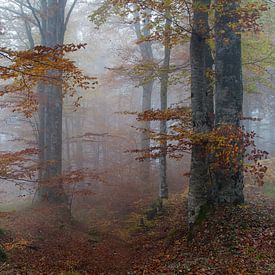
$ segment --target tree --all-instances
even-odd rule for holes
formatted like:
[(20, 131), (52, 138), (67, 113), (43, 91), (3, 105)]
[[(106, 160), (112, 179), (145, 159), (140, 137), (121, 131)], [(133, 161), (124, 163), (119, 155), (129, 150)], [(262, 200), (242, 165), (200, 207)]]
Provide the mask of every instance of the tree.
[[(39, 138), (40, 158), (41, 168), (39, 174), (39, 186), (36, 194), (39, 201), (44, 200), (51, 202), (66, 202), (66, 196), (62, 186), (62, 181), (54, 184), (46, 184), (50, 178), (60, 176), (62, 172), (62, 100), (63, 100), (62, 85), (58, 82), (48, 84), (42, 83), (38, 84), (39, 120)], [(16, 2), (25, 7), (31, 12), (35, 24), (39, 30), (41, 41), (41, 45), (53, 48), (57, 45), (63, 45), (66, 29), (72, 12), (77, 0), (74, 0), (66, 16), (65, 9), (68, 2), (64, 0), (60, 1), (54, 0), (42, 0), (37, 3), (33, 3), (29, 0), (25, 1), (16, 0)], [(48, 70), (48, 77), (62, 79), (62, 70)]]
[[(1, 87), (0, 96), (16, 95), (17, 100), (11, 104), (14, 111), (22, 112), (27, 117), (31, 117), (38, 108), (38, 97), (35, 88), (39, 82), (46, 86), (55, 83), (63, 86), (65, 95), (67, 92), (74, 97), (76, 87), (85, 89), (89, 88), (91, 78), (86, 76), (75, 66), (73, 62), (68, 59), (64, 58), (65, 54), (84, 47), (84, 45), (70, 45), (65, 45), (54, 48), (50, 48), (41, 46), (37, 46), (30, 50), (20, 51), (14, 51), (4, 48), (0, 48), (0, 58), (5, 66), (0, 66), (0, 79), (4, 81)], [(31, 179), (32, 183), (39, 166), (34, 157), (39, 151), (34, 148), (30, 148), (19, 152), (1, 154), (3, 160), (1, 164), (1, 177), (14, 180), (23, 181), (27, 181)], [(63, 74), (62, 80), (48, 74), (49, 69), (62, 70)]]
[[(224, 1), (216, 1), (217, 7), (215, 13), (215, 41), (216, 45), (215, 68), (216, 83), (215, 100), (215, 126), (218, 127), (225, 124), (233, 125), (239, 127), (243, 112), (243, 94), (242, 71), (241, 40), (241, 36), (237, 31), (241, 29), (238, 25), (238, 17), (237, 10), (239, 7), (239, 1), (232, 1), (224, 3)], [(215, 171), (215, 189), (214, 201), (220, 203), (241, 203), (244, 201), (243, 186), (243, 172), (242, 161), (243, 159), (242, 152), (240, 152), (238, 170), (231, 168), (228, 175), (228, 171)], [(238, 143), (242, 142), (241, 140), (237, 141), (235, 139), (234, 143)]]
[[(180, 108), (173, 110), (146, 112), (138, 117), (146, 121), (155, 120), (162, 120), (162, 130), (153, 138), (160, 146), (153, 146), (150, 150), (155, 158), (160, 155), (154, 153), (158, 148), (163, 150), (164, 144), (168, 153), (173, 157), (178, 157), (185, 151), (192, 147), (191, 171), (189, 197), (189, 223), (192, 227), (201, 212), (208, 204), (229, 202), (230, 203), (239, 203), (243, 201), (243, 191), (242, 174), (245, 169), (259, 174), (258, 180), (261, 180), (263, 170), (257, 162), (265, 153), (261, 150), (260, 157), (255, 155), (255, 149), (250, 157), (248, 150), (249, 144), (253, 144), (253, 134), (245, 133), (240, 127), (240, 121), (242, 117), (242, 83), (241, 68), (242, 64), (240, 32), (251, 30), (256, 30), (260, 27), (257, 22), (261, 12), (265, 7), (252, 1), (239, 5), (239, 1), (230, 1), (220, 0), (215, 2), (199, 0), (193, 2), (191, 7), (187, 1), (119, 1), (107, 1), (109, 5), (115, 6), (117, 10), (123, 10), (122, 14), (127, 14), (127, 5), (134, 3), (139, 6), (140, 10), (150, 10), (155, 18), (151, 26), (151, 40), (165, 41), (165, 22), (168, 18), (164, 8), (168, 3), (171, 8), (169, 21), (171, 26), (170, 39), (173, 45), (178, 44), (182, 37), (186, 38), (191, 34), (190, 56), (191, 74), (192, 131), (189, 127), (189, 122), (182, 122), (182, 118), (188, 117), (185, 111)], [(167, 134), (163, 121), (180, 119), (179, 126), (172, 126)], [(243, 162), (244, 155), (253, 161), (252, 168), (244, 169)], [(213, 60), (211, 47), (215, 49), (215, 60)], [(228, 177), (228, 184), (223, 184), (224, 177)], [(215, 112), (214, 109), (214, 84), (215, 86)], [(215, 62), (215, 74), (212, 68)]]
[[(142, 112), (148, 112), (151, 108), (151, 96), (153, 87), (156, 77), (159, 77), (160, 81), (160, 109), (165, 112), (167, 109), (167, 94), (169, 83), (170, 64), (171, 52), (171, 46), (172, 22), (170, 12), (170, 3), (169, 1), (161, 7), (165, 14), (163, 22), (164, 26), (162, 31), (164, 37), (161, 41), (164, 51), (163, 65), (157, 68), (154, 63), (154, 58), (152, 46), (152, 41), (157, 40), (154, 38), (155, 32), (155, 23), (151, 16), (152, 11), (151, 7), (143, 6), (143, 3), (138, 1), (133, 3), (126, 1), (118, 5), (115, 1), (105, 1), (96, 11), (94, 11), (91, 16), (91, 20), (98, 26), (106, 21), (106, 17), (111, 15), (111, 13), (121, 16), (123, 18), (133, 16), (133, 21), (136, 34), (142, 58), (142, 64), (138, 64), (137, 77), (140, 77), (140, 70), (143, 74), (142, 79), (139, 84), (143, 86), (142, 108)], [(166, 171), (167, 173), (166, 148), (166, 144), (164, 141), (160, 149), (161, 153), (159, 157), (159, 169), (160, 173), (159, 196), (162, 199), (168, 199), (168, 189)], [(142, 122), (143, 126), (141, 137), (141, 151), (148, 154), (150, 150), (150, 120), (146, 120)], [(142, 179), (148, 182), (150, 169), (150, 157), (141, 160), (144, 162), (142, 174), (143, 175)], [(166, 121), (164, 120), (160, 122), (160, 133), (165, 136), (167, 131)], [(141, 19), (143, 23), (141, 27)]]
[[(161, 103), (160, 109), (162, 112), (166, 112), (168, 107), (167, 104), (167, 98), (169, 75), (171, 52), (170, 34), (171, 36), (171, 23), (172, 25), (170, 10), (170, 2), (165, 7), (165, 15), (166, 21), (165, 19), (164, 44), (164, 57), (160, 80), (160, 105)], [(159, 159), (160, 163), (160, 180), (159, 195), (160, 199), (168, 199), (168, 190), (167, 177), (166, 172), (167, 174), (167, 167), (166, 150), (167, 144), (165, 140), (161, 146), (162, 154)], [(160, 120), (160, 135), (167, 135), (167, 124), (166, 120)]]
[[(39, 159), (40, 157), (39, 187), (36, 193), (36, 201), (46, 200), (54, 202), (59, 200), (65, 202), (66, 196), (62, 186), (62, 182), (49, 185), (47, 182), (53, 177), (59, 177), (62, 172), (62, 103), (64, 92), (62, 87), (64, 83), (62, 79), (64, 75), (62, 66), (50, 67), (46, 74), (45, 78), (55, 80), (47, 82), (42, 81), (37, 85), (39, 108), (39, 122), (38, 141), (40, 150)], [(20, 38), (29, 49), (33, 49), (38, 42), (38, 38), (34, 38), (34, 34), (40, 38), (40, 44), (49, 48), (54, 48), (59, 45), (63, 45), (65, 34), (71, 14), (78, 0), (73, 0), (68, 10), (67, 15), (65, 10), (68, 5), (66, 0), (59, 1), (55, 0), (42, 0), (38, 1), (26, 0), (15, 0), (7, 4), (3, 4), (0, 9), (15, 17), (24, 23), (24, 31)], [(62, 56), (65, 52), (59, 51), (60, 56), (57, 60), (61, 61)]]
[[(134, 12), (133, 10), (135, 24), (134, 24), (136, 36), (138, 41), (143, 64), (148, 64), (149, 67), (151, 62), (152, 63), (154, 59), (152, 45), (151, 41), (146, 41), (150, 36), (150, 30), (149, 26), (150, 20), (150, 10), (147, 11), (147, 16), (142, 20), (143, 24), (141, 26), (141, 20), (139, 12), (136, 6), (134, 6)], [(142, 96), (142, 112), (144, 112), (151, 109), (151, 100), (154, 83), (154, 79), (151, 72), (149, 70), (148, 75), (145, 79), (141, 81), (143, 91)], [(150, 146), (150, 121), (146, 121), (148, 122), (143, 122), (141, 136), (141, 150), (149, 150)], [(150, 175), (150, 158), (144, 160), (144, 165), (142, 165), (142, 170), (141, 172), (143, 176), (142, 180), (148, 184)]]
[(26, 2), (24, 1), (14, 0), (16, 1), (10, 1), (7, 3), (2, 3), (0, 7), (1, 16), (2, 16), (5, 27), (6, 34), (4, 35), (8, 37), (8, 40), (13, 39), (17, 40), (18, 46), (19, 48), (23, 47), (28, 49), (32, 49), (37, 44), (35, 36), (37, 35), (36, 29), (34, 30), (33, 26), (37, 26), (34, 20), (33, 21), (31, 10), (27, 8)]
[[(211, 84), (211, 79), (213, 62), (211, 50), (208, 41), (210, 35), (209, 31), (208, 14), (211, 1), (207, 0), (199, 0), (193, 2), (193, 19), (191, 40), (190, 47), (191, 73), (191, 97), (192, 117), (193, 129), (195, 133), (208, 133), (213, 127), (212, 123), (214, 114), (213, 107), (213, 88)], [(206, 153), (204, 144), (193, 144), (192, 148), (191, 167), (191, 173), (189, 186), (188, 205), (189, 225), (194, 224), (198, 216), (209, 201), (211, 185), (209, 170), (209, 165), (208, 154)]]

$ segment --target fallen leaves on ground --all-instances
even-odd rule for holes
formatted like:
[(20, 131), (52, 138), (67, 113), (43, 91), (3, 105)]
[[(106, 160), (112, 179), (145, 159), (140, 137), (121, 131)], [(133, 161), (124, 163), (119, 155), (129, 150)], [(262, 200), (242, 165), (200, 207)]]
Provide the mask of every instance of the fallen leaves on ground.
[(163, 215), (156, 218), (154, 225), (149, 228), (142, 227), (127, 239), (122, 239), (112, 231), (111, 227), (123, 227), (126, 223), (110, 225), (110, 235), (106, 232), (102, 233), (100, 238), (93, 238), (86, 225), (75, 222), (71, 223), (60, 223), (56, 217), (50, 221), (46, 221), (45, 214), (35, 210), (19, 213), (12, 213), (8, 216), (2, 215), (3, 224), (7, 228), (6, 233), (2, 240), (2, 245), (8, 249), (9, 259), (3, 272), (17, 272), (21, 273), (28, 272), (44, 274), (59, 274), (63, 272), (76, 272), (76, 274), (115, 274), (274, 274), (274, 202), (271, 198), (267, 198), (255, 189), (251, 188), (247, 191), (247, 204), (232, 207), (228, 206), (216, 208), (211, 210), (204, 221), (194, 229), (193, 237), (191, 240), (187, 228), (187, 207), (186, 196), (174, 195), (167, 204), (167, 209)]

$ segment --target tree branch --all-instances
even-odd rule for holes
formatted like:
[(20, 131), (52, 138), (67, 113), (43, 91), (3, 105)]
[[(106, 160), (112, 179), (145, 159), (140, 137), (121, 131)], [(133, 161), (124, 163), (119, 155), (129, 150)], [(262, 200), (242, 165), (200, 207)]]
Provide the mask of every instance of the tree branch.
[(26, 0), (28, 4), (29, 5), (25, 5), (23, 6), (27, 6), (28, 9), (30, 9), (33, 15), (35, 20), (36, 20), (42, 39), (44, 37), (44, 33), (42, 28), (41, 23), (37, 15), (37, 11), (38, 13), (37, 9), (34, 8), (31, 4), (29, 0)]
[(74, 0), (74, 1), (69, 10), (64, 23), (64, 32), (66, 31), (69, 20), (71, 16), (73, 10), (78, 0)]

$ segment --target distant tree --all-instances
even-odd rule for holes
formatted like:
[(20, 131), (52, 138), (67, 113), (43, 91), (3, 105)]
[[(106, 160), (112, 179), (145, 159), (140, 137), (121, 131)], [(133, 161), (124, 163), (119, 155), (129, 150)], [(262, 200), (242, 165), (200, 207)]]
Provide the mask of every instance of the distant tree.
[(30, 10), (25, 7), (24, 1), (10, 1), (6, 3), (3, 3), (0, 7), (0, 11), (1, 17), (5, 25), (5, 29), (4, 38), (8, 40), (4, 44), (8, 45), (11, 39), (15, 40), (17, 45), (13, 45), (13, 47), (24, 48), (29, 49), (33, 48), (36, 44), (35, 40), (35, 36), (37, 35), (36, 28), (34, 28), (35, 24), (33, 20), (32, 15)]
[[(171, 73), (171, 67), (170, 63), (172, 46), (175, 42), (175, 37), (172, 14), (170, 16), (170, 6), (174, 8), (172, 13), (175, 13), (175, 6), (171, 5), (170, 0), (163, 4), (159, 3), (162, 14), (157, 14), (150, 4), (148, 6), (142, 1), (123, 1), (119, 3), (115, 1), (106, 0), (90, 16), (91, 20), (98, 26), (106, 22), (108, 17), (112, 15), (117, 15), (125, 19), (126, 17), (126, 22), (134, 25), (138, 40), (137, 42), (140, 48), (142, 59), (142, 64), (133, 65), (133, 68), (127, 69), (131, 77), (142, 78), (140, 83), (143, 87), (143, 95), (142, 112), (148, 112), (151, 108), (151, 98), (153, 83), (158, 77), (160, 81), (160, 109), (164, 111), (168, 109), (167, 102), (167, 95), (169, 84), (169, 76)], [(167, 172), (166, 149), (166, 143), (165, 142), (157, 149), (161, 152), (159, 155), (159, 169), (160, 173), (159, 194), (159, 198), (168, 198)], [(142, 142), (141, 151), (148, 155), (150, 144), (150, 120), (146, 120), (141, 123), (143, 123)], [(157, 54), (153, 56), (152, 43), (159, 43), (163, 48), (163, 58), (160, 65), (156, 63)], [(146, 163), (143, 167), (143, 175), (148, 175), (149, 161), (149, 157), (141, 160)], [(160, 121), (160, 131), (165, 137), (166, 133), (166, 120)], [(140, 22), (144, 22), (142, 28)], [(182, 40), (178, 38), (177, 42)]]
[[(152, 46), (152, 42), (147, 40), (150, 36), (150, 26), (149, 28), (150, 20), (150, 11), (147, 12), (147, 16), (142, 19), (137, 7), (133, 6), (134, 10), (133, 12), (134, 18), (134, 26), (137, 39), (142, 59), (142, 63), (150, 67), (150, 63), (154, 63), (154, 56)], [(152, 94), (153, 90), (154, 82), (153, 72), (148, 69), (148, 75), (141, 82), (142, 87), (143, 91), (142, 96), (142, 112), (144, 112), (151, 109)], [(146, 121), (148, 122), (143, 122), (142, 128), (144, 129), (141, 133), (141, 150), (149, 150), (150, 146), (150, 121)], [(148, 184), (150, 179), (150, 160), (151, 159), (147, 158), (142, 166), (141, 174), (143, 175), (142, 180)]]

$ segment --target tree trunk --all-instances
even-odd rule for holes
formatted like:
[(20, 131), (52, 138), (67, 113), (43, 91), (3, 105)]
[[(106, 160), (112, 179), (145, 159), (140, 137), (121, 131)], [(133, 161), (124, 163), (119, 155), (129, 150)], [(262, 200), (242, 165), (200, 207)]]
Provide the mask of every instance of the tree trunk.
[[(84, 162), (84, 158), (83, 141), (80, 139), (75, 141), (75, 148), (76, 150), (74, 155), (77, 161), (76, 165), (76, 169), (83, 169), (85, 165)], [(75, 130), (75, 134), (73, 135), (78, 136), (76, 135), (82, 133), (84, 124), (84, 121), (82, 116), (79, 115), (81, 114), (77, 114), (73, 117), (72, 122), (73, 120), (73, 129)], [(87, 168), (86, 166), (85, 168)]]
[[(193, 129), (195, 133), (205, 133), (211, 130), (213, 122), (213, 89), (210, 74), (211, 76), (213, 62), (210, 48), (207, 43), (207, 39), (209, 34), (208, 15), (207, 10), (197, 9), (198, 6), (204, 6), (208, 8), (210, 4), (210, 0), (195, 0), (193, 3), (194, 7), (193, 20), (193, 25), (190, 48), (191, 70), (191, 99), (192, 113)], [(192, 148), (191, 165), (191, 174), (189, 186), (188, 203), (188, 211), (189, 227), (193, 225), (208, 203), (209, 199), (209, 195), (212, 187), (209, 172), (209, 166), (208, 155), (204, 151), (204, 146), (201, 144), (194, 144)]]
[(45, 92), (47, 100), (46, 105), (41, 111), (42, 111), (40, 119), (40, 131), (41, 135), (40, 140), (43, 141), (44, 146), (42, 150), (41, 157), (43, 157), (43, 165), (42, 170), (40, 173), (40, 182), (37, 194), (39, 200), (46, 200), (49, 202), (66, 202), (67, 199), (63, 188), (61, 176), (62, 172), (62, 88), (52, 84), (48, 84), (45, 88)]
[(65, 117), (65, 121), (64, 119), (65, 125), (66, 145), (66, 150), (67, 156), (66, 163), (67, 161), (66, 170), (67, 168), (70, 172), (72, 168), (71, 152), (71, 148), (70, 135), (69, 122), (69, 118), (67, 117)]
[[(241, 58), (241, 36), (231, 26), (237, 23), (237, 19), (234, 13), (238, 7), (238, 1), (230, 1), (222, 6), (222, 11), (216, 12), (215, 36), (216, 46), (216, 63), (215, 61), (216, 79), (215, 106), (215, 126), (224, 125), (222, 124), (229, 125), (240, 126), (240, 119), (242, 115), (243, 101), (242, 69)], [(241, 203), (244, 201), (243, 188), (243, 168), (241, 164), (239, 164), (238, 170), (230, 169), (227, 171), (219, 171), (215, 173), (215, 182), (216, 188), (215, 201), (218, 203)], [(243, 158), (240, 151), (240, 163)], [(232, 141), (237, 143), (243, 141)]]
[[(154, 83), (154, 79), (152, 77), (151, 72), (147, 72), (147, 74), (142, 82), (142, 113), (151, 109), (151, 102)], [(141, 27), (140, 16), (139, 12), (136, 10), (134, 11), (135, 25), (134, 24), (137, 39), (139, 40), (150, 36), (150, 30), (147, 25), (150, 23), (150, 11), (148, 10), (145, 12), (149, 15), (143, 20), (143, 24)], [(140, 51), (143, 63), (149, 63), (153, 61), (154, 57), (153, 55), (152, 44), (150, 41), (145, 41), (139, 44)], [(140, 137), (141, 141), (141, 150), (145, 151), (150, 149), (150, 129), (151, 125), (150, 121), (146, 121), (142, 123), (143, 130)], [(150, 180), (150, 159), (148, 158), (143, 161), (141, 168), (142, 182), (146, 182), (148, 184)]]
[[(171, 19), (170, 8), (167, 6), (165, 14), (166, 19), (164, 35), (164, 58), (161, 76), (160, 99), (161, 111), (166, 111), (168, 106), (167, 102), (167, 98), (169, 75), (170, 64), (171, 52), (170, 38), (171, 30), (171, 23), (172, 23)], [(159, 195), (160, 199), (168, 199), (168, 195), (167, 170), (167, 159), (166, 157), (167, 143), (166, 141), (161, 144), (161, 148), (162, 154), (159, 159), (160, 180)], [(160, 123), (160, 135), (166, 136), (167, 132), (167, 121), (163, 119)]]
[[(151, 109), (151, 100), (154, 82), (155, 81), (151, 80), (147, 83), (143, 84), (142, 105), (142, 113)], [(145, 121), (143, 122), (142, 123), (142, 129), (144, 129), (145, 130), (141, 132), (141, 150), (149, 150), (150, 148), (150, 125), (151, 125), (150, 121)], [(146, 158), (142, 163), (142, 181), (145, 183), (149, 184), (150, 178), (150, 158)]]
[[(36, 194), (36, 201), (46, 201), (52, 203), (67, 203), (67, 197), (63, 188), (61, 176), (62, 174), (62, 111), (63, 103), (62, 88), (61, 84), (55, 83), (39, 84), (39, 120), (40, 124), (39, 131), (39, 141), (41, 169), (39, 173), (39, 185)], [(64, 21), (65, 5), (66, 1), (48, 0), (49, 1), (41, 0), (41, 7), (42, 20), (41, 41), (44, 46), (53, 47), (59, 44), (63, 44), (65, 28)], [(54, 70), (48, 72), (49, 76), (62, 78), (62, 72)]]

